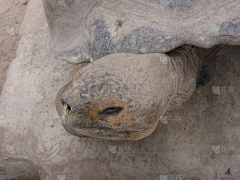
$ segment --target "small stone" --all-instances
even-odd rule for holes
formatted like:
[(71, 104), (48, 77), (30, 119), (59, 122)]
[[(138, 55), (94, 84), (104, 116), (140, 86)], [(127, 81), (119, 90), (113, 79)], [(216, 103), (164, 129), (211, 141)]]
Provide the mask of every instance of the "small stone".
[(25, 5), (28, 3), (28, 0), (22, 0), (22, 4)]
[(19, 0), (15, 0), (14, 3), (16, 5), (20, 4), (19, 3)]

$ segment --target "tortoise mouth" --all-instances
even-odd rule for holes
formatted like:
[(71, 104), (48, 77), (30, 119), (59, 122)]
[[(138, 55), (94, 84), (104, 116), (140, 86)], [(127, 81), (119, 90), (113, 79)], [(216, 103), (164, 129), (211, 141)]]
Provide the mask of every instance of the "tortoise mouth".
[(128, 130), (122, 130), (118, 128), (115, 128), (107, 126), (100, 125), (92, 127), (88, 126), (79, 126), (79, 123), (75, 125), (71, 125), (68, 123), (62, 123), (63, 127), (70, 133), (72, 134), (74, 132), (75, 135), (84, 136), (95, 138), (102, 138), (110, 140), (137, 140), (142, 139), (143, 135), (145, 138), (145, 135), (143, 134), (147, 134), (153, 130), (155, 126), (153, 125), (150, 126), (146, 128), (138, 129), (132, 130), (134, 129)]
[(143, 138), (152, 133), (156, 127), (157, 123), (153, 123), (146, 127), (142, 127), (136, 126), (137, 125), (132, 123), (134, 122), (122, 123), (117, 123), (113, 125), (107, 122), (102, 119), (101, 120), (97, 119), (85, 119), (85, 117), (80, 115), (72, 115), (74, 114), (62, 116), (65, 119), (62, 122), (62, 124), (66, 131), (67, 131), (71, 134), (73, 134), (80, 137), (88, 137), (104, 139), (113, 140), (138, 140)]
[[(127, 134), (129, 135), (135, 133), (139, 133), (144, 132), (149, 128), (147, 128), (140, 130), (133, 130), (129, 131), (131, 130), (127, 131), (128, 130), (123, 131), (113, 128), (104, 127), (100, 128), (89, 127), (86, 127), (82, 128), (77, 128), (78, 129), (77, 130), (81, 130), (85, 131), (86, 130), (89, 134), (89, 132), (93, 132), (95, 135), (96, 133), (103, 134), (115, 132), (113, 133), (118, 134)], [(76, 129), (75, 127), (74, 129), (76, 130)]]
[[(76, 130), (80, 130), (97, 131), (104, 133), (111, 132), (127, 134), (144, 132), (145, 131), (150, 128), (143, 128), (133, 129), (132, 127), (132, 123), (117, 123), (114, 128), (108, 123), (103, 120), (91, 119), (84, 119), (83, 117), (79, 116), (66, 115), (65, 118), (65, 123), (62, 124), (65, 124)], [(131, 130), (128, 130), (128, 127), (131, 127)], [(123, 126), (124, 128), (124, 129), (122, 128)]]

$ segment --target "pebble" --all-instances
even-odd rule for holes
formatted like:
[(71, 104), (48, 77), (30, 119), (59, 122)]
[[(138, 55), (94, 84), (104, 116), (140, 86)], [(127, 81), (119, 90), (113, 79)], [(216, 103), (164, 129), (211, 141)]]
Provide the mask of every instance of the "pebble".
[(16, 5), (20, 4), (19, 3), (19, 0), (15, 0), (14, 3)]
[(28, 0), (22, 0), (22, 4), (25, 5), (28, 3)]

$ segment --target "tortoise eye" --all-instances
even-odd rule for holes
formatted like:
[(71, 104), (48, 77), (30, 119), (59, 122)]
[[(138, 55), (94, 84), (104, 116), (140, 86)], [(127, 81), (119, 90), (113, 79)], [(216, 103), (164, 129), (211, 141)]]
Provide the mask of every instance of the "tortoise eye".
[(102, 115), (104, 114), (107, 115), (117, 114), (124, 108), (119, 107), (109, 107), (111, 108), (107, 108), (103, 111), (98, 114)]

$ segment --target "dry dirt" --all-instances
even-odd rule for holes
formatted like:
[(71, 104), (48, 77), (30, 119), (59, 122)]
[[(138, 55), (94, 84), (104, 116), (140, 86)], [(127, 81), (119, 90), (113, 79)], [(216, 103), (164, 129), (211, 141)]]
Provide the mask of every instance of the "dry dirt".
[(0, 96), (2, 91), (3, 85), (6, 79), (8, 68), (11, 62), (16, 56), (16, 52), (19, 40), (20, 40), (20, 36), (19, 32), (20, 26), (23, 20), (26, 10), (27, 0), (0, 0), (0, 53)]

